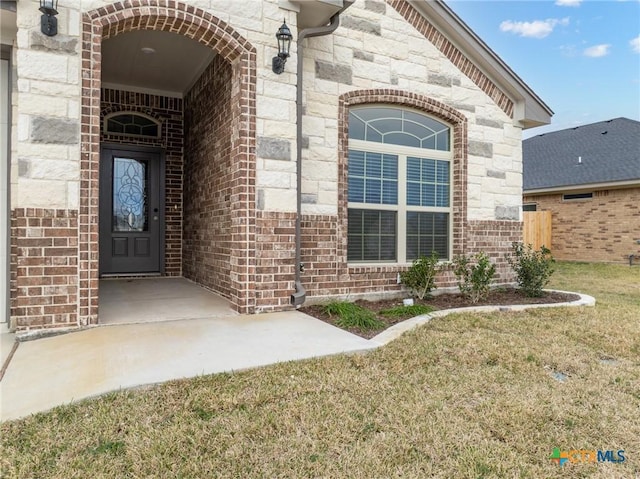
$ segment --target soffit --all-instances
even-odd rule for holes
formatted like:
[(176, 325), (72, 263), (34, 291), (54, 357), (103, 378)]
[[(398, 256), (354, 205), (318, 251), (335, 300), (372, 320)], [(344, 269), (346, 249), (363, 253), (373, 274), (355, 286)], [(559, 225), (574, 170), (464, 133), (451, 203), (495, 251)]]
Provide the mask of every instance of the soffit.
[(102, 45), (102, 80), (103, 86), (122, 88), (134, 91), (146, 91), (181, 97), (187, 92), (216, 54), (211, 48), (178, 34), (161, 31), (140, 30), (117, 35), (104, 41)]

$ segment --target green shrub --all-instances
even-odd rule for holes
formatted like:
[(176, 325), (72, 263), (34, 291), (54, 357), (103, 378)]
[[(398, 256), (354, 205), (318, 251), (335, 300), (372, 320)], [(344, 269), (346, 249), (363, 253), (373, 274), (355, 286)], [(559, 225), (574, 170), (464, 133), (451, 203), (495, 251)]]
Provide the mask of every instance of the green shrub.
[(551, 276), (554, 271), (552, 265), (555, 261), (552, 256), (550, 250), (543, 245), (540, 250), (534, 250), (530, 244), (525, 247), (522, 243), (513, 242), (512, 247), (512, 254), (507, 259), (516, 274), (518, 284), (526, 295), (532, 297), (538, 297), (543, 295), (543, 289), (549, 281)]
[(417, 297), (422, 300), (433, 290), (436, 289), (435, 282), (435, 275), (439, 272), (440, 268), (438, 264), (439, 258), (438, 254), (434, 251), (429, 257), (423, 255), (419, 258), (413, 261), (412, 266), (406, 271), (400, 273), (400, 279), (403, 285), (411, 291), (412, 295)]
[(403, 319), (410, 318), (430, 313), (434, 310), (434, 308), (426, 305), (415, 304), (410, 306), (398, 306), (391, 308), (379, 311), (379, 314), (386, 317), (398, 319)]
[(377, 330), (384, 327), (385, 323), (378, 319), (373, 312), (354, 303), (341, 301), (328, 303), (324, 308), (324, 312), (330, 316), (337, 316), (336, 325), (344, 329), (355, 328), (365, 331)]
[(462, 255), (455, 258), (453, 264), (453, 271), (457, 279), (458, 286), (462, 294), (466, 296), (474, 303), (487, 298), (489, 294), (492, 281), (496, 270), (495, 266), (483, 251), (472, 256)]

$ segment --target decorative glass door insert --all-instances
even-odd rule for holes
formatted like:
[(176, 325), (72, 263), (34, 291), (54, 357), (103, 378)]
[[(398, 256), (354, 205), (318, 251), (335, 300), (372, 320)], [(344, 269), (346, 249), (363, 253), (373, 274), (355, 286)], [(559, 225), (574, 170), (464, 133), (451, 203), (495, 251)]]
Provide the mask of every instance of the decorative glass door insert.
[(147, 189), (149, 184), (148, 175), (149, 170), (147, 160), (142, 160), (127, 158), (113, 157), (113, 232), (139, 232), (148, 231), (149, 224), (148, 197)]

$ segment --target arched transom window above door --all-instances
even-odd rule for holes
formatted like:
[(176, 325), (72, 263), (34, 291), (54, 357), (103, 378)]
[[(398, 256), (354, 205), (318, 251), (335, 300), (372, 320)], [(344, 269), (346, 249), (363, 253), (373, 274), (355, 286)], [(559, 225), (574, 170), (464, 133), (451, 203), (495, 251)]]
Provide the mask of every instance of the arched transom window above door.
[(152, 117), (138, 112), (115, 112), (108, 115), (104, 118), (103, 132), (107, 134), (127, 136), (153, 138), (159, 138), (161, 130), (159, 121)]
[(429, 256), (434, 250), (441, 259), (450, 259), (451, 253), (452, 154), (450, 126), (417, 110), (383, 105), (351, 107), (349, 115), (348, 192), (348, 239), (347, 258), (350, 263), (407, 263), (423, 255)]

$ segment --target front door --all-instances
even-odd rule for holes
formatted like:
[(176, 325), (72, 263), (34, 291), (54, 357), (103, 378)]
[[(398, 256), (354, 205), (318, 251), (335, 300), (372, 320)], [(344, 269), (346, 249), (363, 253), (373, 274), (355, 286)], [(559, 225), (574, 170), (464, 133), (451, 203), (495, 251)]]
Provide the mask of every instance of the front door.
[(100, 274), (104, 275), (161, 273), (163, 262), (161, 256), (164, 218), (162, 172), (162, 156), (159, 151), (155, 151), (115, 146), (104, 146), (101, 152), (100, 177), (100, 216), (99, 223), (100, 239)]

